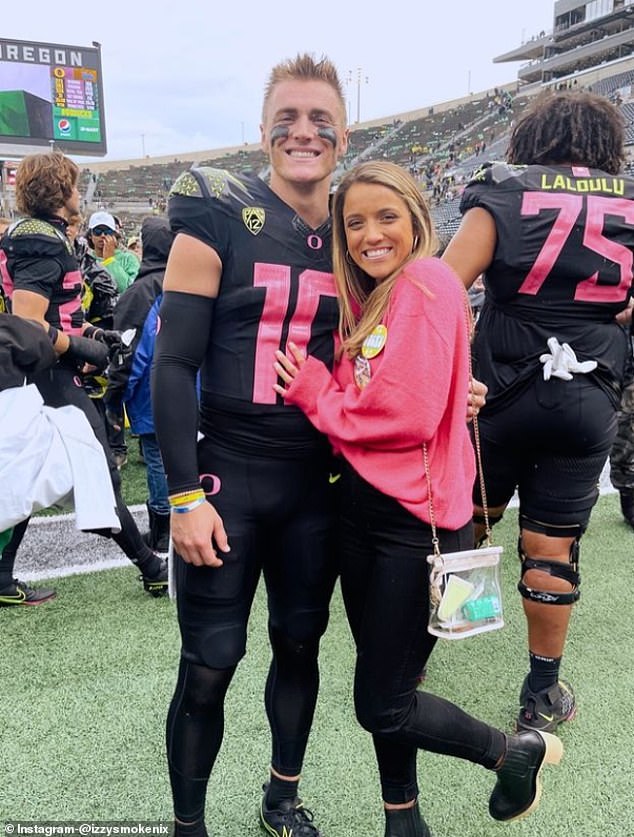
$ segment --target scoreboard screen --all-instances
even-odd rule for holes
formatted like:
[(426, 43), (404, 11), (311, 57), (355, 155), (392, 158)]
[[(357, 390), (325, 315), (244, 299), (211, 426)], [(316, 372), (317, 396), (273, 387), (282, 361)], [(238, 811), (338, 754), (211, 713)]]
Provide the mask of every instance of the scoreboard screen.
[(102, 155), (106, 153), (105, 125), (100, 46), (84, 47), (0, 39), (0, 149), (9, 146), (51, 147), (72, 154)]

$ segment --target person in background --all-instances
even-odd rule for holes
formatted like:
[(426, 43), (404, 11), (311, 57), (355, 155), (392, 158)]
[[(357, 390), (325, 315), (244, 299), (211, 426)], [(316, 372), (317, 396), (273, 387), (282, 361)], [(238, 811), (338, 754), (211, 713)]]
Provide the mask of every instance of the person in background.
[(87, 322), (105, 329), (113, 329), (113, 312), (119, 293), (115, 279), (107, 269), (100, 264), (91, 249), (86, 238), (81, 232), (83, 220), (79, 213), (70, 218), (67, 230), (67, 235), (73, 246), (83, 280), (82, 297), (82, 306)]
[[(442, 256), (468, 287), (484, 272), (486, 293), (473, 344), (474, 373), (490, 387), (479, 425), (486, 493), (491, 522), (499, 521), (516, 489), (519, 495), (520, 592), (528, 627), (529, 671), (520, 689), (517, 724), (520, 729), (553, 730), (576, 714), (576, 699), (571, 685), (559, 675), (573, 605), (579, 598), (580, 542), (599, 494), (599, 478), (613, 443), (629, 337), (616, 319), (627, 307), (631, 292), (634, 242), (634, 180), (620, 173), (624, 157), (624, 124), (620, 111), (603, 97), (583, 91), (546, 92), (535, 98), (513, 127), (506, 163), (485, 163), (464, 190), (461, 205), (464, 220)], [(482, 499), (477, 485), (474, 497), (477, 541), (484, 535)]]
[(120, 234), (117, 230), (117, 224), (114, 216), (105, 211), (101, 210), (92, 214), (89, 219), (87, 240), (99, 263), (106, 268), (116, 281), (118, 294), (122, 294), (133, 282), (138, 272), (140, 263), (136, 255), (127, 249), (120, 247)]
[[(0, 275), (0, 313), (6, 313), (8, 310), (8, 304), (4, 293)], [(4, 217), (0, 217), (0, 239), (9, 227), (11, 223), (10, 219)]]
[[(26, 377), (49, 368), (56, 362), (57, 356), (48, 336), (38, 323), (0, 312), (0, 391), (23, 385)], [(14, 527), (0, 531), (0, 607), (19, 605), (34, 606), (46, 603), (55, 598), (56, 592), (51, 588), (36, 588), (13, 576), (17, 552), (4, 549), (11, 543)]]
[[(99, 266), (106, 268), (116, 283), (119, 297), (132, 283), (139, 271), (139, 261), (134, 254), (119, 246), (121, 235), (117, 219), (109, 213), (101, 210), (92, 214), (89, 218), (87, 239)], [(118, 431), (110, 424), (107, 429), (108, 438), (119, 470), (127, 463), (128, 449), (123, 425)], [(100, 384), (93, 393), (100, 400), (105, 390), (105, 384)]]
[(323, 362), (290, 342), (286, 354), (278, 349), (274, 369), (284, 383), (273, 388), (287, 403), (301, 407), (317, 430), (327, 435), (341, 461), (339, 549), (341, 589), (357, 651), (354, 691), (357, 719), (373, 736), (386, 817), (385, 837), (429, 837), (430, 832), (418, 809), (417, 756), (419, 749), (467, 759), (497, 773), (489, 804), (491, 817), (508, 822), (533, 812), (539, 801), (539, 774), (544, 763), (561, 760), (562, 742), (548, 733), (525, 731), (511, 737), (471, 716), (444, 698), (417, 689), (420, 674), (438, 639), (427, 631), (430, 612), (428, 562), (436, 536), (444, 553), (470, 549), (473, 542), (471, 491), (475, 476), (474, 454), (464, 413), (469, 391), (469, 302), (460, 281), (442, 261), (432, 257), (437, 247), (431, 216), (415, 180), (405, 170), (390, 162), (366, 162), (354, 168), (339, 183), (333, 203), (333, 265), (341, 311), (339, 330), (341, 346), (332, 374)]
[[(30, 375), (27, 382), (37, 385), (46, 405), (56, 407), (72, 404), (84, 412), (97, 438), (102, 445), (109, 465), (121, 530), (103, 529), (96, 533), (114, 540), (139, 570), (144, 589), (155, 596), (167, 591), (167, 565), (143, 541), (134, 520), (122, 498), (120, 477), (107, 439), (104, 424), (82, 385), (80, 375), (89, 368), (104, 369), (120, 344), (120, 334), (87, 324), (81, 305), (82, 279), (72, 245), (66, 235), (68, 219), (79, 212), (78, 168), (74, 162), (59, 152), (26, 156), (19, 164), (16, 176), (16, 203), (24, 217), (7, 231), (0, 242), (0, 275), (14, 315), (38, 322), (48, 335), (59, 358), (52, 368)], [(26, 530), (28, 520), (15, 527), (12, 538), (1, 555), (13, 559)]]
[(617, 415), (617, 432), (609, 455), (610, 481), (619, 494), (621, 511), (624, 521), (634, 530), (634, 369), (633, 342), (631, 311), (628, 311), (629, 317), (629, 322), (622, 323), (627, 335), (629, 352), (620, 403)]
[(166, 217), (150, 216), (142, 222), (143, 258), (138, 275), (133, 283), (121, 297), (114, 311), (114, 328), (123, 334), (130, 333), (130, 342), (118, 363), (109, 365), (108, 382), (104, 399), (107, 417), (116, 429), (123, 427), (124, 407), (130, 422), (131, 431), (138, 436), (146, 467), (148, 492), (147, 506), (150, 528), (144, 538), (150, 547), (159, 552), (168, 552), (170, 525), (170, 510), (167, 484), (159, 447), (156, 439), (150, 392), (150, 374), (158, 325), (158, 313), (163, 291), (163, 281), (169, 253), (174, 237)]
[[(82, 306), (87, 322), (102, 329), (113, 329), (113, 314), (115, 305), (119, 295), (115, 279), (98, 260), (90, 248), (86, 238), (80, 234), (82, 217), (78, 214), (70, 218), (67, 230), (67, 235), (73, 246), (82, 277), (82, 290), (81, 294)], [(127, 462), (127, 447), (124, 430), (117, 431), (107, 422), (103, 399), (107, 385), (106, 370), (91, 371), (82, 376), (84, 388), (93, 402), (103, 420), (110, 446), (113, 451), (118, 470)]]
[(133, 235), (128, 238), (127, 243), (127, 247), (128, 251), (132, 252), (139, 260), (141, 262), (143, 257), (142, 254), (142, 241), (140, 236), (136, 235)]

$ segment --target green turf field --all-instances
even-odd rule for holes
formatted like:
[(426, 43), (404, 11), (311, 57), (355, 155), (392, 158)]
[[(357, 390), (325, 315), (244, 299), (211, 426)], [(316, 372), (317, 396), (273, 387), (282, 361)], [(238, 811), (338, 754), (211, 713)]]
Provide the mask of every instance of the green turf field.
[[(0, 634), (3, 640), (1, 687), (0, 820), (171, 820), (170, 801), (163, 742), (164, 717), (174, 682), (178, 656), (178, 637), (173, 603), (152, 599), (139, 592), (133, 567), (56, 580), (57, 601), (35, 609), (0, 609)], [(574, 684), (580, 706), (577, 719), (560, 730), (566, 749), (562, 766), (545, 768), (544, 797), (539, 810), (527, 820), (504, 827), (487, 817), (487, 801), (494, 782), (492, 774), (469, 763), (424, 753), (419, 756), (422, 809), (436, 837), (484, 837), (506, 833), (518, 837), (630, 837), (634, 836), (632, 725), (634, 614), (631, 591), (634, 559), (634, 534), (621, 522), (616, 495), (600, 498), (582, 548), (582, 597), (574, 612), (564, 673)], [(352, 648), (338, 590), (330, 624), (322, 646), (322, 688), (301, 791), (326, 837), (383, 837), (383, 819), (370, 739), (356, 725), (351, 704)], [(514, 589), (518, 573), (515, 551), (516, 515), (512, 511), (496, 529), (496, 542), (504, 546), (505, 629), (457, 642), (440, 641), (432, 660), (426, 687), (452, 699), (483, 719), (510, 730), (517, 708), (517, 693), (526, 670), (525, 631), (519, 596)], [(241, 837), (260, 833), (256, 812), (269, 758), (268, 731), (262, 696), (269, 656), (265, 627), (265, 601), (260, 590), (254, 609), (248, 655), (239, 669), (229, 694), (225, 741), (209, 787), (207, 817), (212, 837)]]

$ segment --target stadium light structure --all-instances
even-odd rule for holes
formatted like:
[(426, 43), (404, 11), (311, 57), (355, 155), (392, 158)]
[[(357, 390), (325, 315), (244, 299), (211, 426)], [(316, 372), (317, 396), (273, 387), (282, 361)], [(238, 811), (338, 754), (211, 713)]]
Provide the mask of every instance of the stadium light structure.
[(348, 70), (345, 80), (346, 90), (347, 114), (348, 124), (350, 124), (352, 120), (351, 108), (352, 104), (352, 98), (349, 89), (352, 82), (353, 78), (352, 70)]
[[(356, 124), (360, 123), (361, 97), (361, 87), (362, 83), (369, 84), (369, 78), (366, 74), (365, 76), (363, 68), (357, 66), (356, 77), (356, 92), (357, 96), (356, 105)], [(354, 75), (352, 70), (348, 70), (346, 81), (346, 88), (353, 82)], [(351, 98), (348, 94), (348, 122), (351, 123)]]

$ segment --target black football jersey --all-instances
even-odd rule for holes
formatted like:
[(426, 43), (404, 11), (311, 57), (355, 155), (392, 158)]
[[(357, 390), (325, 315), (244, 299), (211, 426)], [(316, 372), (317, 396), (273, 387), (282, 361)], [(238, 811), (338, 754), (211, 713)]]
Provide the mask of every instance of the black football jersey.
[(273, 367), (275, 349), (285, 350), (290, 340), (331, 367), (334, 353), (334, 334), (339, 319), (331, 259), (331, 225), (329, 220), (316, 230), (311, 228), (258, 177), (237, 177), (225, 171), (205, 167), (192, 169), (179, 177), (171, 191), (167, 209), (172, 229), (199, 239), (219, 253), (223, 268), (206, 355), (201, 372), (201, 429), (207, 436), (217, 432), (231, 436), (235, 445), (242, 442), (247, 450), (264, 440), (291, 453), (314, 446), (319, 437), (302, 412), (292, 406), (286, 406), (272, 388), (278, 380)]
[(547, 341), (552, 335), (571, 346), (580, 360), (596, 360), (599, 365), (594, 377), (614, 395), (619, 389), (626, 349), (622, 331), (613, 318), (627, 306), (632, 291), (634, 240), (634, 180), (579, 166), (514, 166), (501, 163), (487, 163), (478, 170), (462, 195), (461, 213), (477, 206), (486, 209), (495, 220), (497, 239), (494, 258), (485, 275), (486, 303), (478, 324), (474, 348), (477, 371), (489, 386), (491, 399), (541, 370), (539, 355), (548, 352)]
[(70, 334), (80, 334), (85, 319), (80, 302), (82, 279), (72, 245), (65, 234), (65, 223), (60, 219), (25, 218), (15, 223), (7, 230), (0, 243), (0, 277), (4, 292), (10, 301), (16, 288), (39, 294), (48, 300), (46, 319), (53, 326)]

